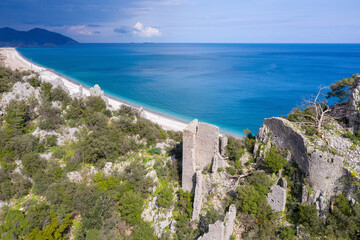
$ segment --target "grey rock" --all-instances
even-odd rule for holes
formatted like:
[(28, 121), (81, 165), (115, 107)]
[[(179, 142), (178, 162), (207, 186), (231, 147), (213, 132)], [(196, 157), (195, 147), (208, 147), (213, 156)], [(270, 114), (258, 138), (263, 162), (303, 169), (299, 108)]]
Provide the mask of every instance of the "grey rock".
[(39, 98), (39, 89), (36, 89), (33, 87), (27, 82), (23, 83), (21, 82), (17, 82), (13, 85), (12, 90), (13, 91), (5, 93), (2, 98), (1, 101), (2, 104), (5, 105), (9, 104), (11, 100), (25, 100), (32, 96), (37, 99)]
[(104, 101), (106, 104), (106, 106), (109, 106), (109, 101), (107, 97), (105, 96), (104, 91), (103, 92), (98, 84), (95, 84), (94, 87), (90, 88), (90, 96), (94, 96), (101, 97)]

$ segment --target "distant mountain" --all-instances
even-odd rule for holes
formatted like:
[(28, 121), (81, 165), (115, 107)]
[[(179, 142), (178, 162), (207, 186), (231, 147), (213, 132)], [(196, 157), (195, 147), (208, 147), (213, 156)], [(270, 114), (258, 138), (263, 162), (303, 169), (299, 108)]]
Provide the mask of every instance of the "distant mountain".
[(79, 44), (78, 42), (70, 38), (60, 34), (43, 29), (39, 28), (35, 28), (31, 30), (27, 31), (18, 31), (11, 28), (6, 27), (4, 28), (0, 28), (0, 47), (53, 47), (63, 45), (72, 45)]

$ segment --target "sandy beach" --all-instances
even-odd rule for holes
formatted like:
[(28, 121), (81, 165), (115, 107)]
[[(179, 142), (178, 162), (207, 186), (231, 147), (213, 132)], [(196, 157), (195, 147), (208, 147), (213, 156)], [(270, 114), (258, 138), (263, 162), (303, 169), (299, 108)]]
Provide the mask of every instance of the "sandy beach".
[[(80, 93), (81, 91), (83, 95), (90, 96), (90, 89), (85, 86), (75, 82), (74, 80), (70, 80), (58, 74), (51, 70), (33, 63), (29, 61), (17, 52), (15, 48), (0, 48), (0, 61), (4, 63), (4, 65), (14, 70), (18, 69), (18, 70), (22, 71), (27, 70), (31, 70), (40, 74), (42, 81), (54, 82), (55, 81), (61, 81), (71, 95), (75, 95)], [(187, 123), (168, 117), (162, 115), (148, 110), (143, 108), (143, 116), (147, 119), (162, 126), (165, 130), (182, 131), (187, 125)], [(129, 105), (129, 104), (120, 101), (110, 96), (106, 95), (109, 105), (110, 109), (114, 110), (119, 108), (122, 104)]]

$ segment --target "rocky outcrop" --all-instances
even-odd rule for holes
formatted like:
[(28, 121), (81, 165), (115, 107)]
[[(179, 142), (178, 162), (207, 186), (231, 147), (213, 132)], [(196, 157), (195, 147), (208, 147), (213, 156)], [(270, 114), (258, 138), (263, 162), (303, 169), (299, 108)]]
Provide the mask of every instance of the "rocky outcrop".
[(71, 128), (67, 127), (60, 130), (61, 134), (55, 131), (49, 131), (41, 130), (40, 128), (36, 128), (32, 135), (40, 138), (41, 141), (44, 141), (48, 136), (55, 135), (57, 138), (57, 143), (58, 145), (62, 145), (66, 142), (64, 141), (74, 141), (77, 139), (76, 134), (78, 132), (78, 128)]
[(2, 105), (5, 106), (10, 103), (11, 100), (25, 100), (29, 98), (29, 97), (33, 97), (36, 99), (40, 98), (39, 97), (39, 89), (36, 89), (33, 87), (27, 82), (24, 83), (20, 82), (16, 82), (13, 86), (11, 91), (3, 95), (2, 99), (1, 100)]
[(107, 106), (109, 106), (109, 102), (107, 97), (105, 96), (104, 91), (103, 92), (98, 84), (95, 84), (94, 87), (90, 88), (90, 96), (94, 96), (101, 97), (103, 99)]

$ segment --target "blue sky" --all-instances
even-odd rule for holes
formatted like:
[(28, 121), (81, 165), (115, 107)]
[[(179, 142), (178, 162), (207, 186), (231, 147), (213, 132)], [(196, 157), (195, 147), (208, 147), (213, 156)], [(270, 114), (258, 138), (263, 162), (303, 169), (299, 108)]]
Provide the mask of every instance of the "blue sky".
[(215, 42), (224, 43), (360, 43), (360, 0), (197, 0), (55, 0), (0, 0), (0, 27), (11, 27), (22, 30), (28, 30), (34, 27), (40, 27), (65, 34), (81, 42), (194, 42), (211, 43)]

